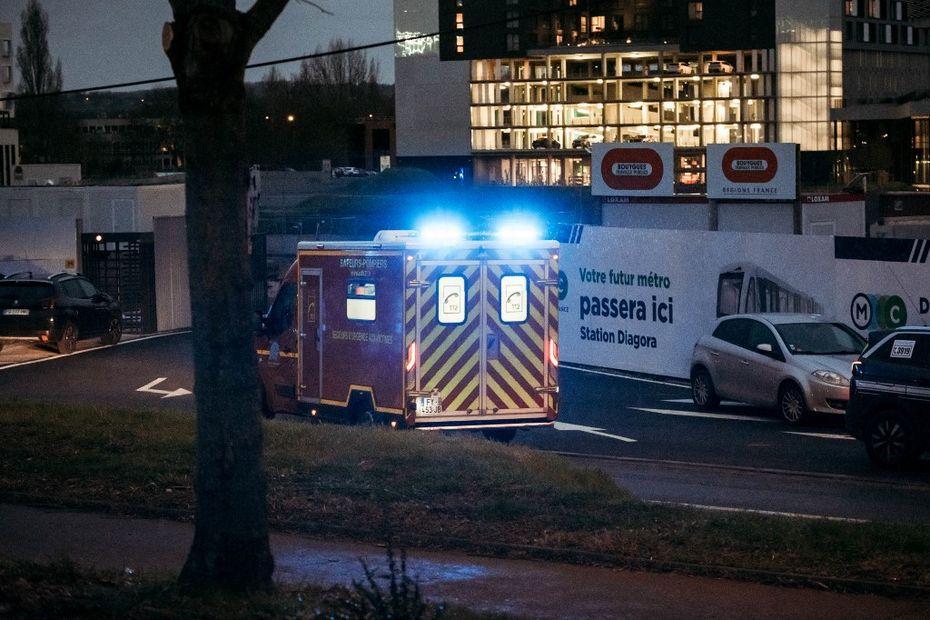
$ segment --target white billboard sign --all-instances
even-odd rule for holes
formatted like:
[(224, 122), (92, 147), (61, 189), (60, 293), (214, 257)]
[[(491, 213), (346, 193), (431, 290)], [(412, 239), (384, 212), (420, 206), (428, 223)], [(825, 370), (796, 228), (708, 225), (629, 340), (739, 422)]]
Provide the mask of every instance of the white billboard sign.
[(703, 336), (711, 334), (718, 316), (740, 313), (793, 312), (817, 314), (844, 323), (865, 335), (867, 331), (930, 323), (930, 262), (908, 261), (908, 255), (922, 256), (916, 245), (930, 241), (896, 240), (889, 252), (877, 253), (889, 240), (765, 234), (629, 229), (583, 226), (571, 242), (561, 245), (560, 308), (560, 356), (563, 362), (688, 379), (693, 345)]
[(797, 160), (798, 148), (796, 144), (767, 143), (763, 144), (724, 144), (708, 145), (706, 157), (707, 173), (707, 196), (712, 199), (765, 200), (797, 200)]
[(674, 145), (670, 143), (645, 144), (641, 143), (599, 143), (592, 145), (592, 194), (596, 196), (674, 196)]

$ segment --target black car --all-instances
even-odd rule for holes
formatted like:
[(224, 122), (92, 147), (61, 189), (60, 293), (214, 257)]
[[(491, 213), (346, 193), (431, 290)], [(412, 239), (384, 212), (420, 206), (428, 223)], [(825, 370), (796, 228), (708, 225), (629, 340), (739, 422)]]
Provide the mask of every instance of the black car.
[(542, 137), (532, 141), (531, 145), (533, 149), (561, 149), (561, 144), (555, 139), (546, 137)]
[(74, 274), (60, 274), (45, 278), (26, 274), (0, 280), (0, 350), (6, 340), (38, 340), (44, 344), (55, 346), (61, 354), (74, 352), (78, 340), (99, 337), (104, 344), (115, 344), (121, 339), (121, 305), (109, 295), (100, 291), (85, 277)]
[(847, 428), (854, 437), (863, 441), (870, 458), (877, 465), (888, 468), (901, 468), (915, 463), (923, 452), (930, 448), (930, 327), (906, 327), (871, 338), (872, 343), (853, 365), (849, 404), (845, 416)]

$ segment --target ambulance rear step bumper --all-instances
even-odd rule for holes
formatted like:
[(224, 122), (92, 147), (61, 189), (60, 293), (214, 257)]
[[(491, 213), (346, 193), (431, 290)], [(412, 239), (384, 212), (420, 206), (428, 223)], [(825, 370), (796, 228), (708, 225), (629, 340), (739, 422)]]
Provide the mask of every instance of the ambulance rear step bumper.
[(541, 420), (511, 420), (503, 419), (494, 421), (486, 420), (477, 420), (473, 422), (456, 421), (440, 422), (417, 422), (414, 426), (414, 430), (424, 430), (428, 431), (443, 430), (476, 430), (512, 428), (550, 427), (554, 425), (554, 421)]

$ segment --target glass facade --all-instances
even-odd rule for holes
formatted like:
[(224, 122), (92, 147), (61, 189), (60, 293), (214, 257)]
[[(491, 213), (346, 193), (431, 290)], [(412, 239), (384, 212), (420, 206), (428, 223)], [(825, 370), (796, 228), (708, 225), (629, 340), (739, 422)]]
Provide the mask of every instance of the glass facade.
[(842, 5), (832, 0), (805, 0), (804, 4), (793, 0), (777, 0), (776, 44), (777, 48), (779, 141), (798, 143), (803, 151), (831, 151), (842, 141), (842, 136), (835, 135), (839, 128), (831, 124), (830, 109), (843, 107), (843, 52)]
[(774, 50), (753, 50), (730, 52), (681, 53), (671, 49), (647, 52), (554, 53), (526, 58), (477, 60), (471, 62), (471, 140), (476, 159), (476, 181), (511, 185), (560, 185), (587, 184), (590, 180), (588, 149), (593, 142), (670, 142), (676, 145), (679, 191), (700, 190), (704, 182), (703, 146), (716, 143), (756, 143), (776, 140)]

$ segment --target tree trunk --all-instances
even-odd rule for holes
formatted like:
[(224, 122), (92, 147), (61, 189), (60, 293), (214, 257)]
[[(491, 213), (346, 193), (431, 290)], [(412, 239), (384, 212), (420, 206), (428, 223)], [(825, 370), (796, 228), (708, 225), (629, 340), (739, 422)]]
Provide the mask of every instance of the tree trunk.
[(197, 502), (194, 540), (180, 578), (183, 585), (194, 588), (222, 587), (237, 590), (270, 589), (274, 564), (269, 545), (267, 521), (266, 486), (262, 454), (263, 436), (257, 401), (257, 381), (252, 336), (251, 279), (248, 255), (247, 186), (247, 153), (244, 142), (245, 68), (254, 46), (286, 4), (286, 0), (259, 0), (247, 14), (236, 12), (234, 0), (171, 0), (175, 22), (165, 26), (164, 43), (177, 80), (186, 159), (186, 207), (197, 419), (197, 446), (195, 488)]

